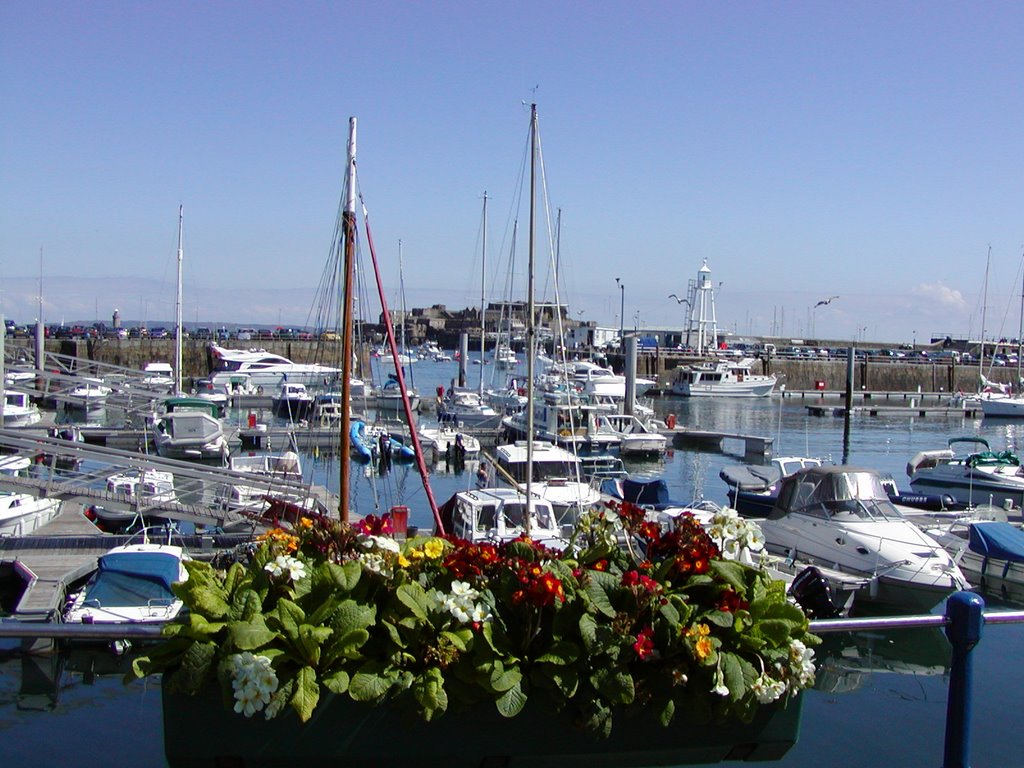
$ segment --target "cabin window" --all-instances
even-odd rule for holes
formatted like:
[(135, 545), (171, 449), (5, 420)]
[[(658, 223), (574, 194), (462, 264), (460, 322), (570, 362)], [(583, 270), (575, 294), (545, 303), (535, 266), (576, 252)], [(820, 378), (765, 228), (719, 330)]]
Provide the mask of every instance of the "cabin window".
[(476, 528), (480, 532), (486, 531), (495, 527), (495, 505), (486, 505), (480, 508)]
[(514, 503), (504, 505), (503, 510), (503, 518), (506, 528), (511, 527), (523, 526), (523, 516), (524, 510), (522, 504)]

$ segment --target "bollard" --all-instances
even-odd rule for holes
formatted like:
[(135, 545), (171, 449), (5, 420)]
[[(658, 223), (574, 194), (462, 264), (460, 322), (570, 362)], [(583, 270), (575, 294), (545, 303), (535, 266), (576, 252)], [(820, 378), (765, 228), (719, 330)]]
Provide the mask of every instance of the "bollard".
[(971, 651), (980, 640), (984, 619), (983, 612), (985, 603), (981, 596), (970, 592), (958, 592), (948, 599), (945, 613), (948, 623), (945, 630), (952, 647), (952, 654), (946, 722), (943, 768), (969, 768), (970, 736), (970, 721), (972, 709), (972, 692), (973, 662)]

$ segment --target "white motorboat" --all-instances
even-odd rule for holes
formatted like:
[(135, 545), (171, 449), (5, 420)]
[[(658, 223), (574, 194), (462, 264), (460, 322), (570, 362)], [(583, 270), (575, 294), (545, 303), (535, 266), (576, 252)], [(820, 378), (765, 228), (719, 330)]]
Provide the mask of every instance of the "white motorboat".
[[(595, 407), (583, 402), (579, 397), (564, 391), (536, 393), (533, 402), (533, 439), (554, 443), (566, 449), (587, 450), (600, 453), (619, 446), (619, 436), (611, 432), (598, 430), (595, 420), (598, 412)], [(507, 434), (515, 440), (529, 439), (529, 414), (525, 410), (504, 417), (501, 423)]]
[(61, 394), (65, 408), (86, 410), (86, 411), (98, 409), (104, 407), (107, 398), (112, 392), (111, 388), (104, 385), (101, 379), (85, 378), (78, 384)]
[(162, 362), (152, 362), (144, 365), (141, 383), (144, 388), (157, 391), (170, 392), (173, 388), (175, 384), (174, 371), (170, 363)]
[(37, 405), (33, 403), (27, 393), (4, 389), (3, 394), (4, 401), (3, 418), (3, 428), (32, 426), (41, 420), (41, 413)]
[(450, 387), (439, 399), (437, 407), (437, 417), (439, 422), (480, 428), (498, 428), (502, 416), (491, 406), (483, 402), (479, 392), (470, 389), (459, 387)]
[(321, 384), (326, 380), (334, 379), (340, 373), (340, 369), (313, 363), (296, 363), (282, 356), (268, 352), (263, 349), (252, 349), (247, 351), (226, 349), (216, 344), (211, 344), (215, 370), (211, 378), (217, 383), (230, 382), (232, 375), (241, 373), (248, 374), (253, 387), (265, 390), (278, 387), (284, 381), (308, 385)]
[[(531, 492), (552, 503), (560, 524), (574, 523), (579, 515), (601, 501), (601, 495), (583, 478), (581, 461), (573, 453), (553, 444), (535, 441), (532, 450), (533, 471), (530, 486)], [(525, 491), (527, 474), (527, 440), (499, 446), (495, 450), (496, 461), (502, 473), (513, 481), (520, 491)]]
[(313, 404), (309, 419), (312, 426), (326, 429), (340, 427), (343, 417), (345, 407), (341, 392), (322, 392), (314, 396)]
[(31, 494), (16, 492), (14, 493), (0, 493), (0, 536), (26, 536), (55, 518), (60, 510), (61, 503), (59, 499), (51, 498), (37, 498)]
[[(909, 482), (914, 491), (920, 493), (948, 494), (961, 503), (973, 506), (987, 504), (1020, 510), (1024, 501), (1024, 471), (1020, 457), (1010, 451), (994, 452), (984, 438), (971, 436), (949, 439), (947, 449), (920, 452), (906, 465)], [(960, 444), (973, 445), (982, 449), (958, 456), (953, 448)]]
[[(369, 404), (377, 410), (390, 414), (401, 414), (404, 410), (404, 406), (401, 389), (395, 376), (391, 375), (383, 386), (377, 390), (369, 400)], [(420, 398), (415, 388), (407, 387), (407, 394), (411, 410), (415, 411), (419, 408)]]
[(775, 505), (768, 517), (759, 520), (768, 550), (789, 560), (824, 566), (869, 579), (868, 587), (859, 594), (857, 599), (909, 610), (927, 611), (952, 592), (966, 588), (967, 581), (946, 550), (932, 538), (904, 518), (890, 500), (876, 472), (844, 466), (823, 466), (801, 470), (783, 480)]
[(166, 544), (140, 543), (115, 547), (99, 558), (97, 571), (82, 590), (72, 596), (65, 610), (63, 619), (65, 623), (165, 623), (177, 617), (183, 606), (182, 601), (170, 591), (173, 583), (187, 580), (188, 575), (184, 565), (187, 556), (181, 547)]
[(639, 457), (656, 458), (662, 456), (667, 452), (668, 438), (648, 427), (635, 416), (628, 414), (605, 414), (597, 416), (596, 423), (598, 432), (607, 431), (617, 436), (619, 440), (619, 454), (624, 457)]
[(272, 399), (272, 410), (277, 417), (292, 421), (300, 421), (306, 419), (312, 410), (314, 402), (314, 398), (307, 390), (304, 384), (288, 381), (284, 381)]
[(672, 384), (672, 392), (678, 395), (695, 397), (700, 396), (735, 397), (766, 397), (771, 395), (777, 382), (777, 376), (751, 373), (754, 358), (744, 358), (736, 361), (721, 360), (704, 362), (699, 364), (679, 366)]
[(821, 466), (823, 462), (821, 458), (794, 456), (781, 456), (772, 458), (768, 465), (732, 465), (724, 467), (718, 475), (729, 486), (728, 497), (730, 505), (745, 517), (766, 517), (774, 507), (781, 480), (802, 469)]
[[(280, 454), (257, 454), (232, 456), (229, 461), (229, 469), (233, 472), (256, 476), (265, 479), (274, 479), (302, 481), (303, 473), (300, 457), (291, 450)], [(243, 482), (223, 486), (218, 492), (219, 501), (223, 507), (238, 509), (262, 508), (268, 504), (266, 488), (254, 487)], [(274, 494), (278, 497), (298, 501), (290, 495)]]
[(495, 366), (501, 369), (508, 369), (515, 368), (518, 362), (515, 352), (507, 344), (499, 344), (495, 349), (493, 356)]
[(107, 491), (123, 501), (142, 504), (153, 502), (172, 502), (177, 500), (172, 472), (147, 468), (129, 470), (108, 476), (106, 482)]
[(156, 421), (156, 434), (154, 440), (158, 455), (167, 458), (199, 460), (217, 460), (225, 462), (229, 452), (228, 446), (222, 423), (208, 412), (197, 410), (184, 410), (165, 414)]
[(485, 488), (458, 492), (438, 510), (446, 531), (468, 541), (497, 543), (511, 541), (525, 535), (545, 546), (561, 550), (567, 546), (567, 541), (557, 523), (554, 509), (549, 501), (535, 497), (528, 503), (522, 492), (511, 488)]
[(461, 461), (475, 459), (478, 455), (481, 447), (480, 442), (477, 438), (470, 434), (460, 430), (451, 424), (441, 424), (436, 427), (421, 427), (417, 430), (419, 437), (420, 443), (424, 451), (433, 451), (435, 458), (447, 461)]

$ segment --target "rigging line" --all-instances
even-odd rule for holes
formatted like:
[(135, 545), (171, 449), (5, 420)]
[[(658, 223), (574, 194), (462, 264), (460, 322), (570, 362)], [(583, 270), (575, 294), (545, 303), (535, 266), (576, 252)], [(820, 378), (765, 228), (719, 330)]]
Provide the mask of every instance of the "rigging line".
[(389, 346), (396, 365), (396, 375), (398, 380), (417, 465), (421, 476), (424, 489), (438, 533), (444, 534), (445, 529), (429, 483), (429, 476), (416, 426), (416, 422), (413, 416), (404, 379), (404, 373), (398, 359), (398, 353), (393, 326), (387, 304), (371, 232), (368, 213), (364, 202), (360, 198), (367, 241), (383, 313)]

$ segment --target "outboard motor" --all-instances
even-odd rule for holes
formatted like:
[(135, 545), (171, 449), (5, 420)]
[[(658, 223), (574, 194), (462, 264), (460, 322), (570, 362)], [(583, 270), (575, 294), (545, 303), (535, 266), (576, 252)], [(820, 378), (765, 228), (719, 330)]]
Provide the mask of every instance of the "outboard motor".
[(815, 566), (808, 566), (795, 577), (789, 589), (789, 595), (793, 597), (809, 617), (813, 619), (826, 619), (839, 617), (841, 612), (832, 597), (831, 589), (827, 580)]

